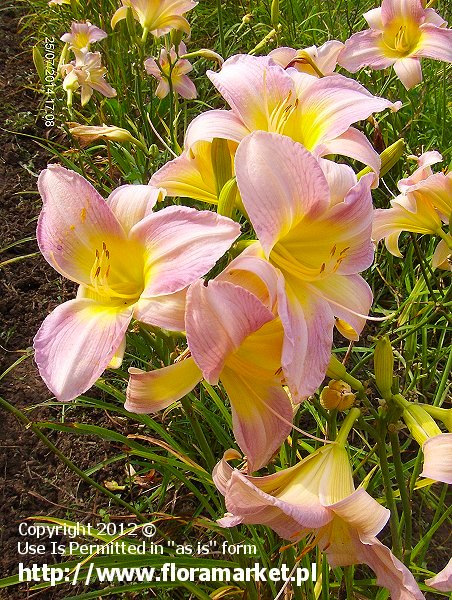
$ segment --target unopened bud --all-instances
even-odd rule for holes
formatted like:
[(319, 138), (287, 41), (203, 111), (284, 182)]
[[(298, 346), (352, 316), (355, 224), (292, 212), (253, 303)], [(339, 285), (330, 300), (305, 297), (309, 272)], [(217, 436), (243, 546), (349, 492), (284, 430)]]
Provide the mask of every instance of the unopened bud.
[(211, 157), (213, 170), (215, 178), (217, 197), (219, 197), (224, 185), (230, 180), (233, 174), (232, 169), (231, 153), (230, 152), (228, 142), (226, 139), (218, 138), (214, 138), (211, 145)]
[(214, 60), (218, 62), (220, 66), (223, 64), (224, 60), (220, 55), (212, 50), (203, 48), (199, 50), (181, 55), (180, 58), (183, 59), (187, 59), (199, 57), (207, 59)]
[(43, 57), (40, 51), (38, 46), (34, 46), (33, 49), (33, 60), (36, 70), (41, 81), (41, 82), (45, 82), (45, 66)]
[(237, 185), (235, 176), (228, 181), (224, 185), (219, 195), (218, 205), (217, 210), (218, 214), (232, 218), (234, 210), (236, 204), (237, 190)]
[(253, 17), (253, 15), (249, 13), (245, 15), (244, 16), (242, 19), (242, 23), (245, 24), (249, 24), (251, 21)]
[(385, 336), (377, 342), (374, 354), (374, 369), (376, 381), (376, 384), (383, 398), (388, 399), (392, 398), (392, 385), (393, 381), (394, 359), (391, 343), (387, 335)]
[(411, 403), (407, 403), (402, 415), (403, 419), (414, 437), (421, 447), (430, 437), (434, 437), (442, 433), (440, 429), (432, 417), (419, 405)]
[(347, 374), (345, 366), (332, 354), (327, 370), (326, 375), (332, 379), (343, 379)]
[(448, 431), (452, 433), (452, 408), (446, 409), (426, 404), (419, 405), (431, 416), (436, 420), (443, 422), (446, 427)]
[[(404, 139), (399, 139), (388, 147), (380, 154), (381, 162), (381, 166), (379, 176), (381, 177), (385, 175), (389, 170), (391, 170), (402, 156), (404, 151), (405, 145)], [(360, 179), (364, 175), (373, 171), (370, 167), (366, 167), (357, 174), (357, 178)]]
[(114, 126), (109, 126), (105, 125), (101, 126), (86, 126), (75, 123), (69, 123), (70, 127), (70, 133), (81, 141), (82, 145), (86, 145), (98, 139), (105, 139), (120, 142), (128, 142), (140, 147), (146, 149), (143, 143), (136, 139), (132, 135), (128, 130)]
[(355, 398), (355, 394), (351, 392), (351, 387), (343, 381), (339, 380), (331, 380), (327, 386), (323, 388), (320, 398), (321, 405), (326, 409), (331, 410), (336, 409), (341, 411), (346, 410), (354, 404)]
[(271, 25), (276, 28), (279, 22), (279, 0), (272, 0), (271, 7)]

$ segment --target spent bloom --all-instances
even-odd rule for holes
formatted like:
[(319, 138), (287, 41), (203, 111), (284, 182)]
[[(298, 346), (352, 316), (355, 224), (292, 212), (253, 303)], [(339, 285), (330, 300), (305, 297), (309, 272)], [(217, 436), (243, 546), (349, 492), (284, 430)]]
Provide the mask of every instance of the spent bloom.
[(269, 53), (269, 56), (278, 64), (284, 68), (293, 67), (299, 71), (304, 72), (317, 77), (333, 74), (336, 68), (338, 56), (344, 46), (341, 41), (332, 40), (325, 43), (319, 47), (313, 46), (303, 49), (298, 50), (287, 47), (279, 47)]
[[(359, 273), (371, 265), (373, 258), (371, 231), (373, 212), (370, 190), (374, 175), (364, 175), (357, 184), (355, 175), (349, 167), (345, 167), (342, 180), (336, 177), (338, 171), (323, 171), (318, 161), (299, 144), (285, 136), (260, 131), (249, 135), (241, 143), (236, 153), (235, 168), (238, 186), (244, 206), (259, 240), (246, 251), (255, 254), (254, 264), (249, 260), (248, 269), (263, 269), (259, 263), (269, 262), (278, 273), (278, 310), (285, 332), (282, 361), (285, 377), (295, 401), (313, 394), (324, 378), (330, 359), (334, 325), (348, 338), (356, 340), (364, 325), (372, 300), (371, 290)], [(322, 161), (323, 166), (330, 165), (330, 161)]]
[(206, 287), (202, 279), (188, 287), (185, 323), (189, 352), (184, 359), (167, 367), (147, 372), (132, 368), (127, 394), (126, 408), (133, 412), (152, 412), (166, 407), (191, 391), (202, 378), (214, 386), (220, 381), (227, 393), (231, 404), (234, 434), (240, 447), (247, 457), (248, 467), (250, 473), (266, 464), (290, 432), (293, 414), (291, 401), (282, 386), (281, 363), (281, 353), (283, 337), (281, 322), (260, 298), (243, 287), (253, 277), (249, 274), (240, 280), (240, 286), (228, 281), (229, 273), (223, 273), (219, 278), (210, 281)]
[(442, 238), (435, 251), (433, 258), (433, 266), (448, 270), (452, 269), (449, 259), (452, 248), (452, 237), (443, 230), (443, 224), (450, 225), (450, 219), (452, 211), (452, 173), (433, 173), (431, 165), (443, 160), (441, 156), (437, 151), (431, 151), (423, 154), (417, 159), (418, 169), (409, 177), (398, 182), (398, 187), (401, 194), (391, 201), (391, 209), (376, 209), (373, 230), (373, 237), (376, 242), (383, 239), (388, 250), (395, 256), (402, 257), (398, 244), (399, 236), (402, 231), (437, 235)]
[(101, 126), (91, 126), (81, 125), (77, 123), (68, 123), (70, 133), (79, 140), (82, 146), (86, 146), (96, 140), (103, 139), (120, 142), (128, 142), (141, 147), (142, 149), (146, 149), (143, 143), (139, 140), (133, 137), (129, 131), (120, 127), (103, 125)]
[(366, 65), (377, 71), (393, 65), (397, 75), (407, 90), (422, 81), (422, 74), (420, 58), (425, 57), (452, 63), (452, 30), (446, 28), (446, 22), (431, 8), (425, 8), (426, 0), (383, 0), (381, 7), (373, 9), (363, 15), (371, 29), (354, 34), (346, 42), (345, 47), (341, 52), (338, 59), (339, 64), (351, 72), (355, 72)]
[(188, 22), (182, 15), (193, 8), (197, 5), (197, 1), (191, 0), (122, 0), (122, 5), (114, 14), (111, 21), (111, 25), (113, 29), (119, 21), (125, 19), (127, 15), (127, 11), (130, 9), (135, 20), (139, 21), (144, 33), (149, 32), (158, 38), (174, 29), (180, 30), (190, 35), (190, 26)]
[(231, 467), (225, 458), (214, 468), (213, 477), (216, 486), (225, 497), (227, 513), (218, 523), (224, 527), (231, 527), (241, 524), (260, 524), (268, 526), (285, 539), (296, 542), (309, 536), (307, 543), (309, 548), (317, 545), (327, 556), (329, 563), (333, 568), (363, 563), (368, 565), (377, 574), (377, 583), (389, 589), (394, 600), (425, 600), (410, 572), (376, 537), (389, 519), (389, 511), (376, 502), (362, 487), (355, 491), (352, 476), (352, 470), (340, 433), (336, 443), (321, 447), (294, 466), (263, 477), (251, 477)]
[(105, 201), (85, 178), (58, 165), (51, 165), (39, 176), (38, 185), (44, 205), (38, 221), (37, 234), (38, 245), (44, 257), (60, 274), (79, 284), (77, 298), (60, 305), (46, 318), (34, 339), (35, 357), (40, 373), (46, 384), (59, 400), (68, 401), (87, 390), (109, 365), (119, 367), (125, 348), (125, 334), (132, 317), (143, 322), (168, 329), (183, 330), (184, 324), (185, 288), (212, 268), (240, 233), (239, 224), (210, 212), (174, 206), (153, 213), (152, 208), (163, 192), (150, 186), (126, 185), (118, 188)]
[(84, 22), (73, 22), (71, 25), (71, 29), (70, 33), (65, 33), (61, 38), (62, 41), (69, 44), (70, 49), (85, 53), (89, 51), (89, 47), (92, 43), (107, 38), (107, 33), (98, 27), (92, 24), (88, 21)]
[(186, 54), (186, 45), (182, 42), (178, 45), (177, 53), (174, 46), (170, 49), (169, 54), (165, 48), (161, 49), (159, 58), (157, 61), (153, 58), (147, 59), (144, 64), (147, 73), (156, 78), (159, 82), (156, 90), (157, 97), (162, 98), (166, 97), (170, 91), (170, 80), (172, 85), (173, 90), (185, 99), (196, 99), (197, 93), (195, 86), (187, 74), (193, 70), (191, 63), (186, 59), (179, 58), (179, 56)]
[(89, 101), (95, 89), (107, 98), (111, 98), (117, 95), (116, 91), (105, 79), (107, 70), (102, 64), (101, 54), (98, 52), (89, 52), (83, 53), (76, 51), (76, 60), (68, 64), (62, 66), (62, 71), (65, 76), (63, 82), (63, 87), (68, 95), (68, 104), (72, 105), (72, 93), (80, 88), (81, 96), (81, 103), (84, 107)]

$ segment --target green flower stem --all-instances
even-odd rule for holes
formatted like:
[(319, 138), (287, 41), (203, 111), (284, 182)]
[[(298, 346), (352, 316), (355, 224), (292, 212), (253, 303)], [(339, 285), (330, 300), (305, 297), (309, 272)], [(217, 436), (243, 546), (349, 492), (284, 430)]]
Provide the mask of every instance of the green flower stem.
[(211, 448), (208, 443), (194, 411), (191, 402), (187, 396), (186, 396), (181, 399), (182, 407), (189, 420), (205, 458), (209, 471), (211, 471), (215, 465), (216, 461)]
[(357, 408), (352, 408), (347, 415), (344, 421), (337, 436), (335, 441), (340, 445), (345, 446), (346, 441), (349, 434), (355, 422), (359, 417), (361, 415), (361, 411)]
[(387, 505), (390, 511), (390, 525), (393, 547), (393, 552), (396, 557), (401, 559), (402, 555), (402, 550), (399, 535), (399, 518), (396, 504), (393, 493), (387, 457), (387, 450), (385, 440), (385, 424), (383, 420), (380, 420), (379, 425), (379, 430), (377, 439), (378, 445), (378, 454), (380, 461), (380, 467), (384, 484), (386, 500)]
[(114, 502), (135, 515), (143, 524), (149, 520), (133, 506), (122, 499), (98, 483), (86, 474), (73, 463), (43, 434), (38, 425), (32, 422), (29, 418), (16, 408), (0, 397), (0, 404), (11, 413), (38, 437), (65, 465), (72, 471), (92, 487), (96, 489), (108, 497)]
[(405, 479), (400, 447), (398, 432), (390, 426), (389, 429), (389, 435), (393, 456), (393, 462), (395, 469), (397, 482), (399, 487), (404, 521), (405, 531), (404, 539), (405, 543), (403, 558), (406, 565), (410, 565), (410, 561), (412, 546), (412, 514), (408, 492), (407, 483)]
[(226, 50), (224, 32), (224, 28), (222, 11), (221, 0), (217, 0), (217, 11), (219, 31), (220, 47), (221, 54), (225, 59)]

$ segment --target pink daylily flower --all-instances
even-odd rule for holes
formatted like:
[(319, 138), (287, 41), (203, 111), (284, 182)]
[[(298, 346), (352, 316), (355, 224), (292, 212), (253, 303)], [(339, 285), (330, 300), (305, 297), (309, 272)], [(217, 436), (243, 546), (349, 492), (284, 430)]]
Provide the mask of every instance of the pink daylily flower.
[(63, 83), (63, 88), (67, 91), (71, 98), (73, 92), (80, 88), (81, 94), (81, 103), (84, 107), (89, 101), (95, 89), (107, 98), (111, 98), (117, 95), (116, 91), (111, 85), (106, 82), (105, 77), (107, 70), (102, 64), (101, 54), (98, 52), (89, 52), (83, 53), (75, 49), (76, 60), (68, 64), (62, 66), (62, 72), (65, 76)]
[[(248, 468), (251, 472), (266, 464), (290, 432), (293, 415), (292, 404), (281, 383), (281, 353), (283, 334), (281, 322), (258, 297), (246, 289), (227, 280), (227, 274), (222, 274), (220, 279), (210, 281), (206, 287), (202, 280), (192, 284), (188, 290), (185, 323), (190, 357), (167, 367), (148, 372), (133, 368), (129, 369), (130, 377), (125, 408), (133, 412), (153, 412), (166, 407), (192, 390), (202, 378), (214, 385), (221, 381), (229, 397), (233, 418), (233, 430), (238, 444), (247, 457)], [(247, 284), (246, 279), (241, 279), (240, 284)]]
[[(278, 272), (278, 310), (285, 332), (282, 361), (285, 377), (295, 402), (314, 393), (324, 378), (330, 358), (334, 324), (348, 339), (357, 339), (363, 327), (372, 302), (372, 294), (368, 285), (358, 273), (371, 265), (373, 258), (371, 235), (373, 212), (370, 190), (374, 175), (368, 173), (356, 184), (356, 177), (348, 167), (341, 171), (327, 169), (327, 177), (316, 159), (299, 144), (284, 136), (265, 132), (255, 132), (243, 140), (237, 151), (235, 165), (237, 182), (243, 203), (259, 240), (248, 252), (255, 252), (254, 264), (250, 261), (248, 268), (255, 270), (256, 261), (269, 261)], [(328, 180), (341, 183), (341, 197), (331, 194)]]
[(169, 80), (171, 80), (173, 90), (185, 99), (193, 99), (197, 97), (197, 92), (194, 84), (190, 79), (187, 74), (193, 70), (191, 63), (186, 59), (180, 59), (179, 56), (186, 54), (187, 50), (185, 45), (182, 41), (178, 47), (177, 53), (174, 45), (170, 50), (169, 55), (165, 48), (161, 49), (158, 62), (153, 58), (147, 59), (144, 64), (147, 73), (156, 78), (159, 82), (156, 90), (156, 96), (162, 99), (167, 96), (170, 91)]
[(368, 66), (377, 71), (393, 65), (397, 75), (407, 90), (411, 88), (422, 81), (421, 58), (425, 57), (452, 63), (452, 30), (445, 28), (446, 22), (431, 8), (425, 8), (425, 0), (383, 0), (380, 8), (372, 9), (363, 15), (371, 29), (354, 34), (346, 42), (345, 47), (339, 55), (338, 61), (341, 66), (354, 73), (364, 66)]
[(77, 298), (60, 305), (46, 318), (34, 339), (35, 357), (41, 376), (59, 401), (71, 400), (91, 387), (108, 365), (119, 367), (125, 348), (125, 333), (132, 318), (167, 329), (181, 330), (184, 326), (185, 293), (187, 286), (211, 269), (240, 233), (239, 224), (210, 212), (175, 206), (152, 213), (152, 208), (164, 191), (148, 186), (128, 185), (115, 189), (106, 202), (82, 176), (56, 165), (51, 165), (39, 176), (38, 185), (44, 204), (38, 223), (37, 234), (38, 245), (45, 259), (62, 275), (79, 284)]
[(276, 64), (278, 64), (284, 68), (293, 67), (301, 72), (307, 73), (316, 77), (330, 75), (332, 75), (336, 69), (338, 56), (344, 46), (341, 41), (332, 40), (325, 43), (319, 47), (313, 46), (300, 50), (287, 47), (280, 47), (270, 52), (268, 56), (272, 58)]
[(443, 592), (448, 592), (452, 591), (452, 558), (451, 558), (445, 568), (432, 578), (425, 580), (425, 584), (433, 588)]
[(283, 134), (302, 144), (317, 156), (336, 153), (364, 162), (378, 173), (381, 163), (380, 158), (364, 135), (350, 125), (368, 117), (373, 113), (389, 108), (396, 111), (400, 106), (385, 99), (374, 96), (358, 83), (341, 75), (319, 78), (300, 72), (293, 68), (284, 69), (269, 57), (257, 57), (246, 55), (236, 55), (226, 60), (220, 72), (207, 71), (207, 75), (230, 106), (231, 110), (212, 110), (204, 112), (193, 120), (187, 130), (184, 147), (189, 148), (199, 140), (210, 141), (215, 138), (229, 139), (238, 143), (253, 131), (260, 130)]
[(111, 23), (113, 30), (118, 22), (126, 18), (128, 9), (132, 10), (133, 17), (139, 22), (144, 31), (148, 31), (156, 37), (160, 37), (168, 33), (173, 29), (184, 31), (188, 36), (190, 33), (190, 26), (188, 22), (182, 15), (195, 7), (199, 3), (194, 0), (122, 0), (122, 6), (114, 14)]
[(392, 600), (425, 600), (409, 570), (376, 537), (388, 520), (390, 512), (376, 502), (364, 489), (354, 490), (351, 468), (345, 448), (337, 443), (320, 448), (294, 466), (263, 477), (251, 477), (231, 467), (224, 458), (215, 468), (213, 474), (214, 483), (225, 498), (227, 514), (217, 522), (224, 527), (231, 527), (241, 524), (260, 524), (268, 526), (284, 539), (296, 542), (311, 535), (309, 546), (317, 545), (326, 554), (331, 568), (363, 563), (368, 565), (377, 574), (377, 584), (389, 588)]
[(442, 160), (441, 155), (436, 151), (425, 153), (417, 159), (418, 167), (410, 177), (403, 179), (397, 184), (401, 194), (391, 201), (391, 209), (376, 209), (373, 228), (373, 238), (377, 242), (384, 238), (386, 247), (395, 256), (402, 257), (398, 243), (401, 231), (409, 231), (414, 233), (435, 234), (442, 238), (435, 251), (432, 262), (434, 268), (451, 269), (450, 255), (452, 250), (452, 237), (443, 230), (443, 222), (449, 227), (452, 210), (452, 173), (433, 173), (431, 165)]
[(452, 433), (440, 433), (435, 436), (431, 437), (424, 442), (422, 446), (424, 457), (423, 469), (421, 476), (452, 485)]
[(88, 21), (84, 22), (73, 22), (71, 25), (71, 30), (69, 33), (65, 33), (60, 39), (66, 43), (68, 43), (70, 48), (84, 53), (88, 52), (89, 47), (92, 43), (107, 38), (107, 33), (98, 27), (92, 24)]

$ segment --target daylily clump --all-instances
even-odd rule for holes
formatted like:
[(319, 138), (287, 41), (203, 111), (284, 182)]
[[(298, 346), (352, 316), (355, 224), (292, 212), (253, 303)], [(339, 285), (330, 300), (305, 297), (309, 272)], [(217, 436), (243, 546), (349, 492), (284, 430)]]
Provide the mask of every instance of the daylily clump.
[(371, 29), (351, 35), (338, 57), (338, 63), (349, 71), (353, 73), (365, 66), (378, 70), (393, 66), (396, 73), (407, 90), (411, 88), (422, 81), (421, 58), (425, 57), (452, 63), (452, 30), (446, 28), (446, 22), (434, 9), (425, 7), (427, 0), (383, 0), (381, 7), (373, 9), (363, 15)]
[(55, 165), (50, 165), (40, 176), (38, 186), (45, 206), (38, 221), (37, 238), (42, 255), (62, 275), (79, 284), (77, 298), (60, 305), (46, 319), (34, 339), (35, 357), (41, 376), (58, 399), (65, 401), (73, 399), (86, 390), (96, 381), (108, 365), (119, 367), (125, 348), (125, 333), (132, 318), (167, 329), (180, 330), (184, 328), (185, 291), (188, 285), (210, 270), (240, 233), (239, 224), (210, 212), (175, 206), (152, 213), (153, 208), (163, 191), (149, 186), (123, 186), (114, 191), (106, 202), (82, 176)]

